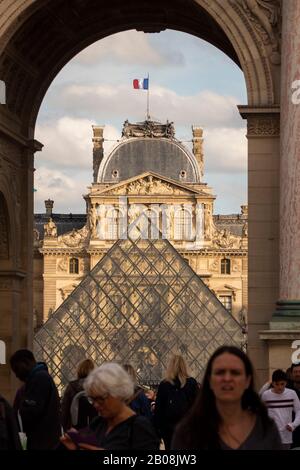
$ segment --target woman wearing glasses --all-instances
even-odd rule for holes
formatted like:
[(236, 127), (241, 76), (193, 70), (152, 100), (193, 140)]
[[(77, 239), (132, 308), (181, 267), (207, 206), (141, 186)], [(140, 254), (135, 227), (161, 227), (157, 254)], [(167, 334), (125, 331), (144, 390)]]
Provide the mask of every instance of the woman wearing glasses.
[(159, 442), (151, 423), (146, 417), (136, 415), (134, 411), (126, 404), (134, 394), (134, 385), (129, 375), (120, 365), (113, 363), (106, 363), (92, 371), (85, 381), (84, 386), (90, 401), (98, 412), (98, 416), (90, 423), (88, 431), (78, 433), (69, 431), (61, 438), (61, 442), (70, 450), (80, 449), (95, 450), (101, 449), (114, 450), (124, 450), (128, 449), (143, 450), (158, 450), (159, 446)]

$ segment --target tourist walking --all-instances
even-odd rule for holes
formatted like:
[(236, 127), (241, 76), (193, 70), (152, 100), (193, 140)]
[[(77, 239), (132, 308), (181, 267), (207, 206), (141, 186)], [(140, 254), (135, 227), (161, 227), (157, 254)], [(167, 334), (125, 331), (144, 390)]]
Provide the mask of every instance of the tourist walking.
[(268, 415), (267, 410), (254, 389), (253, 367), (247, 355), (239, 349), (233, 346), (223, 346), (216, 350), (209, 360), (206, 369), (199, 397), (190, 411), (176, 429), (172, 444), (172, 449), (179, 450), (213, 450), (217, 449), (228, 450), (271, 450), (282, 449), (281, 439), (275, 423)]

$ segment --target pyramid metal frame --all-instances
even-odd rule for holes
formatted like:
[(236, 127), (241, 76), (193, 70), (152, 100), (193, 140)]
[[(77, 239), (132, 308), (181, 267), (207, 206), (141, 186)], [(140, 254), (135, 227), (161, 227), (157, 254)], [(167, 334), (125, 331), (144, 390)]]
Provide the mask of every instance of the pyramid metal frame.
[(45, 361), (61, 393), (69, 381), (74, 379), (78, 363), (83, 359), (89, 357), (93, 359), (97, 365), (107, 361), (116, 361), (120, 363), (131, 363), (137, 371), (138, 380), (144, 384), (156, 384), (161, 380), (168, 361), (173, 352), (182, 353), (187, 361), (192, 375), (200, 381), (208, 359), (216, 348), (224, 344), (231, 344), (241, 347), (243, 343), (243, 336), (241, 326), (232, 316), (171, 244), (166, 239), (148, 240), (118, 240), (47, 321), (36, 334), (34, 340), (34, 351), (38, 360)]

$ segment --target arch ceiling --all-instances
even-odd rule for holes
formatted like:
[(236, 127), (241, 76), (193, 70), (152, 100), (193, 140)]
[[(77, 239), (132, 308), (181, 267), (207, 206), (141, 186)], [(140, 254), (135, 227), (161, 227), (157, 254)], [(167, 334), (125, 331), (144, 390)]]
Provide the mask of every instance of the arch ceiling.
[(267, 55), (267, 49), (254, 28), (253, 24), (241, 7), (242, 2), (233, 0), (154, 0), (150, 2), (146, 0), (111, 0), (100, 4), (98, 0), (47, 0), (27, 1), (21, 3), (11, 1), (10, 15), (8, 19), (4, 17), (0, 26), (0, 32), (5, 30), (0, 39), (0, 78), (7, 83), (7, 111), (19, 117), (23, 133), (32, 138), (35, 121), (42, 100), (50, 84), (62, 67), (81, 50), (96, 41), (109, 35), (126, 30), (134, 29), (146, 32), (159, 32), (168, 28), (191, 34), (209, 42), (221, 50), (243, 69), (248, 91), (248, 104), (264, 106), (274, 104), (274, 94), (270, 64)]

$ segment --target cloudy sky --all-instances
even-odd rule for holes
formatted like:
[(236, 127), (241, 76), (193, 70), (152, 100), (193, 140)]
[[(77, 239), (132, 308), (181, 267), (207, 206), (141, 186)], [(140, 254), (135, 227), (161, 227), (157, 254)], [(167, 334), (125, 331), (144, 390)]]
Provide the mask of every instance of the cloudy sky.
[(35, 138), (44, 144), (44, 150), (36, 155), (35, 166), (35, 212), (44, 212), (44, 200), (50, 198), (55, 201), (54, 212), (85, 213), (85, 205), (82, 195), (87, 193), (87, 188), (92, 181), (92, 124), (105, 125), (105, 151), (109, 152), (119, 137), (125, 118), (132, 122), (145, 120), (147, 91), (133, 89), (132, 79), (150, 76), (150, 114), (152, 118), (163, 122), (167, 120), (174, 122), (177, 138), (191, 146), (191, 125), (200, 125), (204, 130), (205, 182), (212, 186), (216, 195), (215, 213), (240, 212), (240, 205), (247, 202), (247, 152), (246, 127), (237, 110), (237, 104), (247, 104), (245, 82), (242, 72), (228, 57), (211, 45), (191, 35), (168, 30), (157, 34), (145, 34), (141, 32), (130, 31), (113, 35), (93, 44), (75, 57), (63, 69), (50, 86), (42, 104), (38, 119)]

